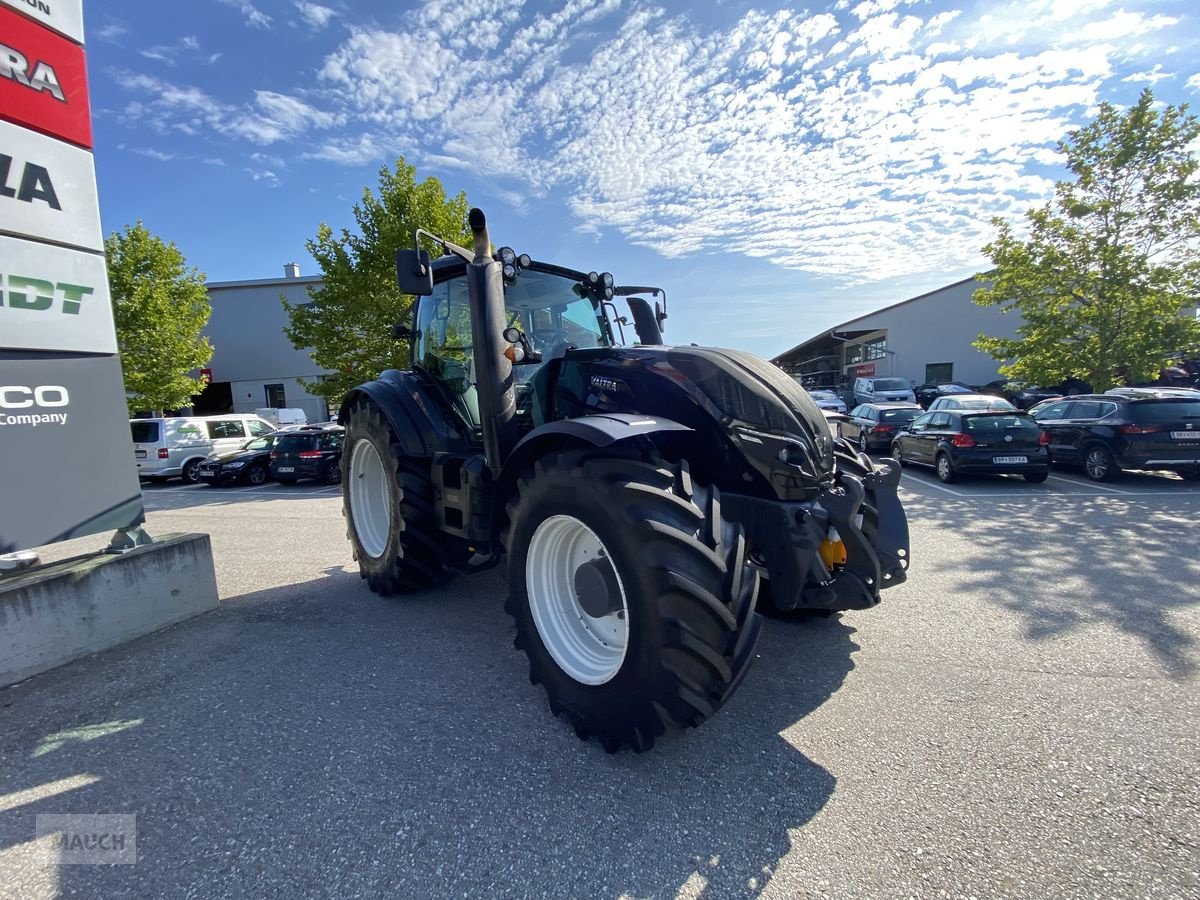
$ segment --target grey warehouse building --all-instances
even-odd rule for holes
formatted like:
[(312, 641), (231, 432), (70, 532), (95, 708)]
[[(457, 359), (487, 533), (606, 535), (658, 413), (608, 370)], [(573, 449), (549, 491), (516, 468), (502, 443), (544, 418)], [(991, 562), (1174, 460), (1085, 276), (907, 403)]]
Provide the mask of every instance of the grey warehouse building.
[(789, 373), (804, 378), (807, 383), (844, 392), (856, 377), (883, 376), (903, 378), (917, 384), (956, 381), (975, 386), (1000, 378), (997, 361), (971, 346), (980, 333), (1013, 338), (1022, 321), (1018, 312), (1003, 315), (998, 308), (977, 306), (970, 297), (982, 285), (972, 277), (848, 321), (810, 338), (771, 360)]
[(193, 409), (196, 414), (229, 412), (248, 413), (260, 408), (301, 408), (310, 422), (325, 421), (329, 416), (328, 403), (303, 388), (298, 379), (317, 380), (329, 373), (317, 367), (307, 351), (294, 348), (283, 331), (289, 320), (280, 300), (281, 296), (296, 305), (311, 302), (307, 289), (323, 284), (319, 276), (301, 277), (297, 264), (289, 263), (284, 268), (284, 277), (277, 278), (207, 283), (212, 310), (204, 335), (212, 342), (214, 353), (206, 372), (210, 380), (208, 387), (196, 399)]

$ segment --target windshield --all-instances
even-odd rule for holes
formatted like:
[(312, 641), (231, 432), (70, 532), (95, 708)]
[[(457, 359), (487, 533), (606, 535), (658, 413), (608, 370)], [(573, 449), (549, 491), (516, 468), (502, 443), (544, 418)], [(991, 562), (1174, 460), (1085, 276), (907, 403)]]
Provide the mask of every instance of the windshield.
[(906, 391), (910, 388), (909, 384), (906, 380), (899, 378), (881, 378), (875, 380), (874, 385), (875, 391)]
[(975, 433), (984, 432), (996, 432), (1018, 430), (1040, 430), (1034, 420), (1026, 414), (1020, 413), (1011, 415), (963, 416), (963, 422), (967, 431)]

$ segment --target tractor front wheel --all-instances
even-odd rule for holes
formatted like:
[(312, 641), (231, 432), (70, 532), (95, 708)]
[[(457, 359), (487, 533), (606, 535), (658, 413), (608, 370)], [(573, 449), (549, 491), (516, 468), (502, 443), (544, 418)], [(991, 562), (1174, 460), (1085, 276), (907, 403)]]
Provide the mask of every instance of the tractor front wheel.
[(703, 723), (733, 694), (749, 666), (762, 621), (754, 611), (758, 574), (746, 561), (746, 545), (740, 526), (722, 517), (717, 489), (692, 482), (686, 463), (672, 465), (595, 451), (572, 451), (545, 457), (520, 477), (517, 494), (508, 507), (509, 527), (505, 534), (510, 595), (506, 608), (516, 621), (516, 644), (529, 658), (531, 681), (544, 685), (553, 714), (565, 713), (582, 739), (595, 736), (610, 753), (628, 744), (640, 751), (649, 749), (659, 736)]
[(446, 553), (435, 525), (433, 491), (427, 463), (405, 456), (385, 417), (370, 399), (360, 398), (351, 409), (344, 442), (341, 477), (344, 515), (360, 573), (372, 591), (386, 595), (432, 588), (447, 580)]

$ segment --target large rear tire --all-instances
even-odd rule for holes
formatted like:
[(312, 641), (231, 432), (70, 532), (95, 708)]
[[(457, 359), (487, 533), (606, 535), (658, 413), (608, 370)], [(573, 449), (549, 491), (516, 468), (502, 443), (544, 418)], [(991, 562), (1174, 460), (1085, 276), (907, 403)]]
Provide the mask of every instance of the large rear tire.
[(751, 663), (762, 620), (754, 611), (759, 575), (747, 562), (742, 527), (722, 517), (717, 489), (692, 482), (686, 463), (671, 465), (583, 449), (548, 456), (522, 475), (508, 508), (509, 526), (505, 534), (510, 594), (506, 608), (516, 622), (516, 644), (529, 658), (531, 681), (544, 685), (553, 714), (565, 713), (582, 739), (595, 736), (610, 753), (628, 744), (638, 751), (648, 750), (659, 736), (702, 724), (735, 692)]
[(343, 512), (360, 573), (372, 591), (385, 595), (423, 590), (438, 586), (449, 578), (446, 550), (435, 524), (433, 491), (428, 464), (405, 456), (385, 417), (370, 399), (359, 398), (351, 409), (346, 428), (342, 460)]

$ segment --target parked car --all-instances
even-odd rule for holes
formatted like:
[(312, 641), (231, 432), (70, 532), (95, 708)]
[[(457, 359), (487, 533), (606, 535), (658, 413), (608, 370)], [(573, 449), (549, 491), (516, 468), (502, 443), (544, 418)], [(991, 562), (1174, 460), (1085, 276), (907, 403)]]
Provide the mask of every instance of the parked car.
[(249, 439), (267, 434), (274, 430), (273, 425), (252, 414), (229, 414), (220, 416), (198, 417), (138, 418), (129, 420), (136, 464), (139, 478), (152, 481), (162, 481), (179, 476), (186, 483), (197, 483), (199, 466), (212, 454), (237, 450)]
[(1091, 392), (1091, 386), (1082, 380), (1075, 378), (1069, 378), (1060, 384), (1045, 386), (1036, 386), (1021, 382), (999, 380), (993, 381), (979, 388), (979, 393), (990, 394), (1003, 397), (1019, 408), (1027, 409), (1047, 399), (1062, 396), (1072, 396)]
[(341, 473), (340, 465), (344, 428), (337, 424), (328, 424), (304, 426), (281, 435), (270, 453), (269, 473), (274, 479), (284, 484), (292, 484), (301, 479), (315, 479), (327, 484), (340, 483)]
[(976, 409), (1013, 410), (1017, 408), (1006, 399), (993, 395), (971, 393), (967, 394), (957, 394), (939, 397), (931, 403), (928, 410), (954, 409), (959, 410)]
[(261, 485), (270, 479), (269, 465), (271, 452), (282, 432), (275, 432), (253, 439), (233, 452), (213, 454), (200, 464), (197, 474), (199, 481), (211, 485), (238, 483)]
[(926, 412), (914, 419), (892, 442), (892, 455), (903, 465), (913, 463), (932, 466), (941, 482), (952, 483), (963, 475), (1021, 474), (1028, 482), (1041, 483), (1047, 479), (1052, 463), (1047, 443), (1049, 439), (1031, 416), (1021, 411), (983, 410), (938, 410)]
[(1185, 399), (1200, 399), (1200, 390), (1190, 388), (1150, 386), (1146, 387), (1121, 387), (1113, 388), (1105, 392), (1106, 394), (1120, 396), (1132, 399), (1140, 399), (1166, 397), (1181, 397)]
[(854, 408), (840, 425), (840, 435), (855, 445), (866, 454), (875, 449), (888, 449), (897, 433), (916, 417), (922, 414), (921, 408), (915, 403), (864, 403)]
[(894, 377), (860, 377), (855, 380), (853, 388), (854, 398), (857, 404), (894, 401), (914, 403), (915, 399), (911, 384), (907, 379)]
[(1050, 451), (1056, 463), (1082, 466), (1087, 477), (1100, 482), (1114, 480), (1123, 469), (1170, 470), (1189, 480), (1200, 480), (1200, 397), (1147, 395), (1139, 388), (1139, 396), (1129, 396), (1125, 392), (1067, 397), (1047, 404), (1035, 412), (1033, 416), (1050, 437)]
[(915, 402), (924, 408), (928, 408), (933, 401), (942, 396), (957, 394), (970, 394), (974, 391), (968, 386), (955, 382), (945, 383), (928, 383), (920, 385), (914, 389)]
[(845, 414), (847, 411), (847, 405), (833, 390), (816, 389), (808, 391), (809, 395), (820, 409), (833, 411)]

